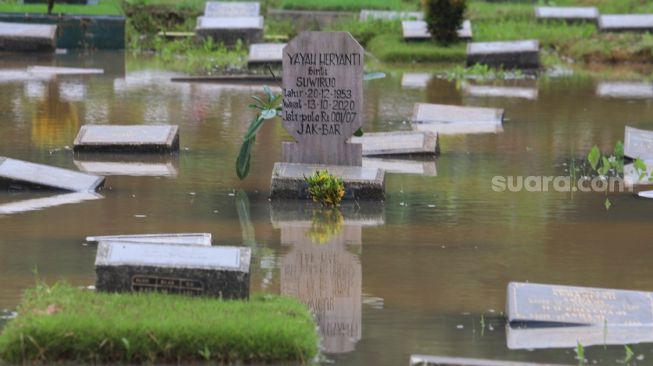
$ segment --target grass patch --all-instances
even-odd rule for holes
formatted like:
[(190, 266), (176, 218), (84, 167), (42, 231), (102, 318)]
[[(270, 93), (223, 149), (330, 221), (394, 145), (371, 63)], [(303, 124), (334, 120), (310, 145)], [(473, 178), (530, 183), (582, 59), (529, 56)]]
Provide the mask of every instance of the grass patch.
[(107, 294), (78, 289), (64, 284), (57, 284), (51, 287), (41, 285), (27, 291), (18, 310), (20, 315), (8, 323), (0, 336), (0, 358), (9, 363), (42, 362), (46, 363), (66, 361), (89, 363), (111, 363), (115, 362), (134, 363), (176, 363), (198, 361), (235, 362), (308, 361), (316, 355), (318, 347), (316, 326), (307, 308), (296, 300), (268, 295), (258, 295), (247, 301), (227, 301), (152, 293), (146, 294)]
[[(97, 5), (85, 5), (63, 4), (56, 2), (53, 10), (53, 14), (63, 14), (92, 15), (121, 15), (123, 14), (120, 2), (119, 0), (100, 0)], [(0, 12), (15, 13), (36, 13), (43, 14), (47, 13), (47, 4), (23, 4), (11, 0), (6, 2), (0, 2)]]
[(283, 9), (321, 10), (354, 11), (359, 11), (363, 9), (396, 10), (419, 10), (419, 0), (354, 0), (322, 0), (318, 1), (308, 0), (280, 0), (279, 7)]
[(457, 62), (464, 61), (466, 57), (466, 43), (459, 43), (446, 47), (440, 46), (433, 42), (404, 42), (402, 38), (401, 34), (397, 35), (384, 34), (371, 39), (368, 44), (367, 49), (382, 61), (387, 62), (397, 62), (401, 63), (416, 62)]

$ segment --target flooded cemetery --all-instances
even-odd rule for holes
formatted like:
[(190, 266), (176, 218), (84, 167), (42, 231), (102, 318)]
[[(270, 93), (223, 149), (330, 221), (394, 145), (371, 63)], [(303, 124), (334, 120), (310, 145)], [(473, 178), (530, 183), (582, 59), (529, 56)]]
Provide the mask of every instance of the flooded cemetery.
[[(181, 69), (155, 52), (136, 52), (125, 43), (124, 17), (111, 15), (92, 20), (77, 34), (75, 16), (51, 23), (45, 14), (21, 22), (15, 12), (0, 13), (0, 276), (0, 363), (238, 363), (368, 365), (653, 365), (653, 268), (648, 250), (652, 241), (653, 97), (652, 62), (602, 65), (550, 64), (549, 41), (534, 38), (486, 39), (483, 18), (477, 19), (476, 0), (453, 36), (464, 45), (464, 57), (455, 62), (385, 63), (351, 32), (312, 25), (284, 39), (272, 39), (265, 25), (285, 16), (302, 23), (341, 16), (321, 9), (270, 9), (257, 2), (202, 2), (191, 36), (246, 50), (237, 69)], [(538, 7), (528, 3), (528, 15), (546, 24), (590, 24), (602, 32), (649, 32), (653, 27), (648, 14), (612, 14), (590, 7)], [(428, 15), (416, 7), (363, 9), (354, 21), (392, 23), (398, 39), (417, 49), (432, 38)]]

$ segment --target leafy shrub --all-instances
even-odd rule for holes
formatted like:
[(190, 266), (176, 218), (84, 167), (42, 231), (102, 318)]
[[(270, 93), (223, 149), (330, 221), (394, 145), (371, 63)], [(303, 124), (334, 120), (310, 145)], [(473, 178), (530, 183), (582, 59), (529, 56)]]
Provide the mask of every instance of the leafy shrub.
[(449, 44), (454, 42), (458, 39), (457, 31), (462, 24), (467, 4), (465, 0), (423, 0), (423, 7), (428, 29), (436, 41), (442, 44)]
[(344, 183), (342, 179), (329, 173), (327, 170), (320, 171), (318, 170), (313, 175), (304, 178), (308, 185), (308, 192), (313, 201), (321, 203), (324, 206), (337, 206), (342, 200), (345, 194)]

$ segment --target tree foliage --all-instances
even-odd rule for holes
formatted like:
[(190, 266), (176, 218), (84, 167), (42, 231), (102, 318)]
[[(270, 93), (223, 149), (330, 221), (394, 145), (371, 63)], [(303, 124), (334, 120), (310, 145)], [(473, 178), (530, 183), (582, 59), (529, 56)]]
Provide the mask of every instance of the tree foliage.
[(434, 39), (439, 43), (446, 45), (450, 44), (456, 41), (458, 37), (457, 31), (462, 25), (467, 4), (466, 0), (422, 0), (423, 4), (423, 8), (428, 29)]

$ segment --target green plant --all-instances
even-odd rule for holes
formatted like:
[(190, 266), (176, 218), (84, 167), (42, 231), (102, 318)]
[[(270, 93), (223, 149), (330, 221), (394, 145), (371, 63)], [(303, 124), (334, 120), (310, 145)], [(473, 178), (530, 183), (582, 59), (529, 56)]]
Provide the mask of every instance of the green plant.
[(342, 226), (344, 222), (344, 217), (338, 208), (327, 208), (313, 211), (311, 219), (311, 227), (306, 236), (315, 244), (325, 244), (332, 240), (335, 235), (339, 234), (342, 230)]
[(324, 206), (330, 207), (337, 206), (342, 200), (345, 194), (344, 183), (342, 179), (329, 173), (327, 170), (318, 170), (313, 174), (304, 178), (308, 186), (308, 192), (313, 201), (321, 203)]
[(625, 350), (625, 355), (623, 361), (624, 364), (628, 364), (632, 359), (634, 357), (634, 353), (631, 348), (627, 345), (624, 346)]
[(576, 357), (576, 358), (578, 361), (578, 365), (580, 366), (585, 364), (585, 354), (583, 345), (579, 342), (577, 342), (577, 345), (575, 349)]
[(427, 27), (434, 39), (439, 43), (446, 45), (453, 43), (458, 39), (458, 30), (462, 24), (467, 4), (466, 0), (423, 0), (423, 6)]

